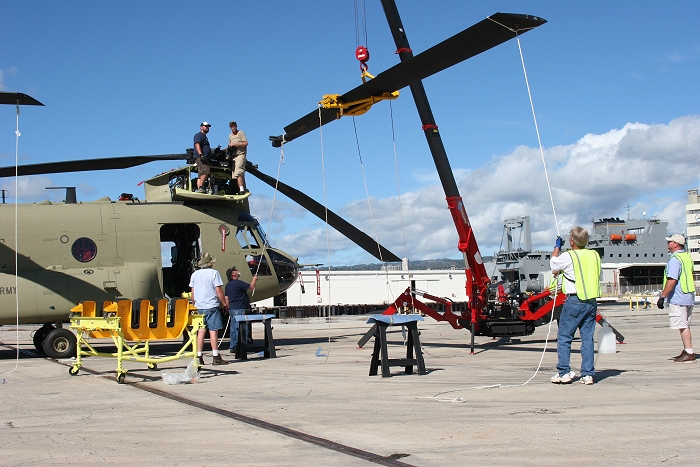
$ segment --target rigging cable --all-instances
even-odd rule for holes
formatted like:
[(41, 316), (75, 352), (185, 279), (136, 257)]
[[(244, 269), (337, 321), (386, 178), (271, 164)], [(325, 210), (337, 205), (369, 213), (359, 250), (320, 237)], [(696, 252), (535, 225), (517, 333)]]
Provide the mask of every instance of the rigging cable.
[[(364, 0), (355, 0), (354, 3), (355, 23), (356, 43), (356, 47), (363, 45), (366, 47), (368, 46), (367, 30), (366, 25), (366, 14)], [(361, 44), (361, 38), (365, 42)]]
[(391, 285), (389, 279), (388, 270), (382, 255), (381, 246), (378, 240), (378, 235), (376, 227), (376, 223), (373, 214), (367, 183), (361, 152), (356, 124), (354, 115), (352, 118), (354, 132), (358, 154), (362, 177), (365, 191), (366, 199), (370, 216), (375, 242), (376, 242), (380, 261), (382, 263), (385, 274), (385, 283), (387, 286), (387, 292), (389, 297), (392, 297)]
[[(270, 233), (271, 224), (273, 217), (275, 207), (276, 197), (278, 190), (279, 178), (280, 180), (281, 167), (284, 163), (284, 140), (280, 147), (280, 157), (273, 195), (271, 210), (266, 234), (263, 239), (264, 240), (263, 251), (260, 256), (255, 273), (255, 275), (258, 275), (265, 252), (270, 245), (267, 233)], [(228, 329), (231, 319), (227, 320), (226, 326), (219, 340), (219, 347), (222, 344), (225, 334)], [(256, 289), (253, 289), (251, 296), (254, 297)]]
[(16, 316), (16, 346), (15, 367), (11, 370), (0, 374), (10, 374), (17, 370), (18, 366), (19, 356), (19, 295), (18, 272), (18, 154), (19, 138), (21, 134), (19, 131), (19, 118), (20, 112), (19, 99), (16, 105), (16, 127), (15, 134), (16, 138), (15, 161), (15, 189), (14, 212), (15, 221), (14, 230), (15, 243), (14, 247), (15, 251), (14, 257), (15, 263), (15, 294)]
[(323, 363), (327, 362), (330, 355), (331, 335), (331, 265), (329, 229), (328, 217), (327, 196), (325, 169), (325, 157), (323, 139), (322, 107), (319, 103), (318, 107), (320, 144), (321, 150), (321, 159), (323, 186), (323, 192), (325, 219), (325, 223), (327, 250), (328, 272), (327, 271), (328, 293), (328, 318), (328, 350)]

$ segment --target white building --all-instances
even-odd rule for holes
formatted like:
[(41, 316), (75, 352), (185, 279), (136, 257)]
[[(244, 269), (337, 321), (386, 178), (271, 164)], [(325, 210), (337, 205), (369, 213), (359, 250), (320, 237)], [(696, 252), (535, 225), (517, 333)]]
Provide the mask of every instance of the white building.
[(694, 262), (694, 278), (696, 282), (700, 281), (700, 196), (698, 196), (698, 189), (688, 190), (688, 203), (686, 206), (686, 220), (687, 228), (686, 232), (687, 242), (687, 250), (691, 255)]

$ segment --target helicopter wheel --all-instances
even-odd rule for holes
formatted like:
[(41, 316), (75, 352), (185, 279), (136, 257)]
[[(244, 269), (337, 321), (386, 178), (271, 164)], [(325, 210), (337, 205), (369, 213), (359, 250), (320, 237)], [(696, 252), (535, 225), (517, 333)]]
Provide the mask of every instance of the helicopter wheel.
[(80, 368), (78, 366), (77, 368), (72, 366), (73, 367), (69, 367), (68, 371), (70, 376), (76, 376), (78, 373)]
[(49, 357), (56, 359), (68, 358), (76, 355), (77, 338), (69, 329), (59, 328), (49, 332), (44, 341), (42, 347), (45, 354)]
[(33, 344), (38, 352), (44, 353), (43, 344), (45, 340), (49, 333), (56, 329), (52, 324), (45, 324), (36, 331), (33, 336)]
[(148, 365), (148, 369), (151, 371), (157, 371), (158, 369), (157, 364), (153, 363), (150, 363), (146, 365)]
[(118, 376), (116, 377), (118, 384), (124, 384), (125, 380), (126, 373), (121, 373), (116, 375)]

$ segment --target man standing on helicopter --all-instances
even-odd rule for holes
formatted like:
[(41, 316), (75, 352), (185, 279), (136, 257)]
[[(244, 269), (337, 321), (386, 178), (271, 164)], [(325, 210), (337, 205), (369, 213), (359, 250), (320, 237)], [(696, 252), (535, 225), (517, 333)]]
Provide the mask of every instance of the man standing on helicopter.
[(229, 123), (231, 131), (229, 139), (228, 149), (233, 158), (232, 180), (236, 178), (239, 190), (239, 194), (243, 194), (247, 192), (244, 179), (248, 141), (244, 132), (237, 129), (237, 124), (234, 120)]
[(211, 154), (211, 150), (207, 135), (211, 126), (207, 121), (200, 123), (200, 131), (194, 135), (194, 158), (198, 169), (197, 192), (204, 192), (203, 186), (210, 173), (210, 167), (209, 162)]

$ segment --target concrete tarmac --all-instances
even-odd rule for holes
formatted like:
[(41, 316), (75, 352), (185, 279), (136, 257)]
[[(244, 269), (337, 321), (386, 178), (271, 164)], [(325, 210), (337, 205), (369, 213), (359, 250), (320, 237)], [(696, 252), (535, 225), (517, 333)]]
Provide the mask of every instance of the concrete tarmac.
[[(273, 321), (278, 359), (257, 358), (211, 367), (211, 353), (205, 353), (205, 365), (198, 384), (165, 385), (160, 371), (184, 372), (188, 361), (171, 362), (149, 372), (143, 364), (127, 362), (126, 384), (118, 385), (114, 377), (116, 359), (87, 358), (77, 377), (68, 375), (69, 362), (55, 361), (36, 354), (30, 336), (38, 326), (0, 327), (0, 399), (1, 466), (62, 465), (237, 466), (360, 466), (379, 465), (448, 466), (481, 465), (645, 465), (680, 466), (697, 465), (700, 453), (695, 437), (700, 431), (700, 367), (696, 364), (676, 364), (669, 359), (683, 350), (678, 332), (670, 330), (664, 309), (628, 310), (626, 306), (600, 306), (601, 312), (626, 338), (615, 354), (597, 354), (595, 385), (556, 385), (549, 382), (556, 365), (556, 321), (553, 325), (540, 370), (532, 380), (543, 353), (549, 327), (543, 325), (531, 336), (498, 341), (477, 336), (476, 355), (469, 355), (469, 332), (427, 319), (418, 323), (428, 375), (405, 375), (401, 367), (391, 367), (391, 378), (368, 376), (373, 340), (360, 350), (356, 343), (369, 328), (364, 317), (337, 317), (329, 324), (321, 320)], [(389, 356), (396, 359), (406, 355), (399, 329), (389, 333)], [(580, 365), (578, 337), (573, 343), (572, 368), (578, 372)], [(152, 345), (152, 354), (173, 352), (176, 343)], [(15, 371), (15, 359), (17, 334), (21, 358)], [(224, 341), (223, 357), (233, 360)], [(109, 341), (97, 341), (97, 345), (109, 348)], [(261, 325), (254, 337), (261, 338)]]

